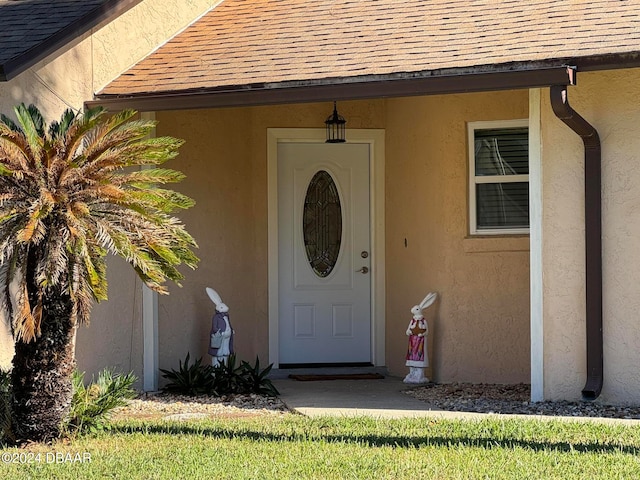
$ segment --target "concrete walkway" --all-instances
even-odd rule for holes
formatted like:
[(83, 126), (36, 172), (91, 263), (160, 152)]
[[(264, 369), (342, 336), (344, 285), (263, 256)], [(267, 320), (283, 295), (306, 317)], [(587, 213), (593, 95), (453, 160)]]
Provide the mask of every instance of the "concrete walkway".
[(447, 411), (441, 410), (402, 392), (412, 387), (403, 383), (401, 378), (387, 376), (383, 379), (363, 380), (299, 381), (287, 378), (276, 378), (272, 380), (280, 392), (280, 398), (289, 408), (307, 416), (369, 416), (375, 418), (396, 418), (419, 417), (462, 419), (481, 419), (489, 416), (494, 417), (574, 421), (588, 421), (617, 424), (640, 425), (640, 420), (593, 417), (572, 417), (533, 415), (495, 414)]
[(298, 381), (286, 378), (274, 379), (273, 383), (281, 393), (280, 398), (290, 408), (306, 416), (370, 416), (376, 418), (428, 417), (452, 418), (480, 418), (483, 414), (445, 411), (430, 408), (428, 404), (403, 393), (403, 389), (412, 388), (404, 384), (400, 378), (386, 376), (384, 379), (367, 380)]

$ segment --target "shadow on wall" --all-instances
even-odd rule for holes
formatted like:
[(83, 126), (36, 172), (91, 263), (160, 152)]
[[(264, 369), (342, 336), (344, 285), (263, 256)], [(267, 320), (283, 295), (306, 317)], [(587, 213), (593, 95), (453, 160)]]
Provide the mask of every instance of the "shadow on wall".
[[(44, 60), (8, 81), (0, 81), (0, 112), (10, 118), (15, 120), (14, 107), (22, 103), (26, 105), (33, 104), (37, 106), (47, 123), (59, 119), (63, 112), (70, 108), (76, 111), (84, 109), (84, 102), (92, 98), (91, 77), (91, 62), (82, 56), (83, 49), (73, 49), (74, 44), (70, 44), (60, 51), (56, 52), (56, 57), (50, 61)], [(0, 50), (0, 66), (5, 59)], [(2, 6), (0, 6), (0, 19), (3, 14)], [(90, 58), (90, 51), (86, 54)]]

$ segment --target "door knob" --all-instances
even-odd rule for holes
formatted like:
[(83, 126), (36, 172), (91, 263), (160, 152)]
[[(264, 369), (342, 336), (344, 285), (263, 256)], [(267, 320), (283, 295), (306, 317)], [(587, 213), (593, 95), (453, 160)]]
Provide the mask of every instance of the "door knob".
[(369, 272), (369, 271), (368, 267), (364, 266), (358, 270), (355, 271), (358, 272), (365, 274)]

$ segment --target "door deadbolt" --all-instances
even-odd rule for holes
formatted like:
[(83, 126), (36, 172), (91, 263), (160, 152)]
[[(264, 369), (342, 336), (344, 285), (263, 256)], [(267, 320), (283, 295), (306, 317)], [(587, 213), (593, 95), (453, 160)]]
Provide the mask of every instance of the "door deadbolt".
[(368, 258), (369, 255), (367, 251), (362, 251), (361, 253), (361, 257), (364, 258)]

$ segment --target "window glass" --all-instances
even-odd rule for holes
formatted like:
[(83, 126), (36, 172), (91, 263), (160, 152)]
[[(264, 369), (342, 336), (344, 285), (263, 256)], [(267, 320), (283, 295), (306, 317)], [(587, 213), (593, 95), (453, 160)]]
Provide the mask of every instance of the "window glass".
[(477, 226), (479, 230), (486, 228), (525, 228), (529, 226), (529, 204), (528, 183), (523, 182), (515, 183), (496, 183), (478, 184), (476, 190), (477, 220)]
[(528, 159), (528, 132), (526, 128), (513, 128), (511, 129), (483, 129), (475, 131), (475, 167), (476, 175), (504, 175), (529, 174)]
[(514, 121), (478, 122), (469, 124), (470, 186), (470, 234), (483, 234), (528, 233), (529, 225), (529, 144), (526, 120), (513, 120)]

